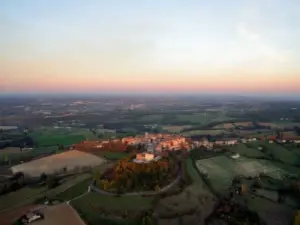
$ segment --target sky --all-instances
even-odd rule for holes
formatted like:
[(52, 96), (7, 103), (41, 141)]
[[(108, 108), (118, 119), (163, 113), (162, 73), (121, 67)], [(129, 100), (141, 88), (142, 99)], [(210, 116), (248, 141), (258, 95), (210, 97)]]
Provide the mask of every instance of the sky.
[(300, 0), (142, 0), (23, 0), (0, 0), (0, 94), (11, 93), (68, 93), (135, 92), (200, 93), (204, 92), (215, 93), (235, 93), (300, 94)]

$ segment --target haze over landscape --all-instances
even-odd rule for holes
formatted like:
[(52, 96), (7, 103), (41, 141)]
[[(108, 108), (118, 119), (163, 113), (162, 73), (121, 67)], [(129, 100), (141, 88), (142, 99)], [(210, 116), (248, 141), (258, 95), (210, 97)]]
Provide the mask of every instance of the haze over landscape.
[(205, 92), (215, 93), (280, 94), (300, 94), (300, 63), (299, 51), (300, 27), (296, 21), (300, 21), (300, 2), (295, 0), (243, 0), (223, 1), (219, 0), (207, 1), (173, 1), (169, 0), (163, 1), (154, 0), (150, 1), (83, 1), (68, 0), (64, 1), (0, 1), (0, 28), (1, 32), (0, 41), (0, 94), (41, 92), (54, 93), (149, 92), (189, 93)]
[(294, 0), (106, 0), (0, 0), (0, 225), (67, 225), (282, 225), (300, 225), (300, 0)]

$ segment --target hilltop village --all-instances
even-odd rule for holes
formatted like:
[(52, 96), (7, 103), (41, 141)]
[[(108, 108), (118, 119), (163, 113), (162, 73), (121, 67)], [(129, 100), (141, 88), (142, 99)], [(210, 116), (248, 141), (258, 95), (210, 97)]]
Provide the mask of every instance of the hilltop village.
[(145, 135), (131, 136), (118, 139), (113, 139), (101, 141), (84, 141), (78, 144), (73, 145), (72, 148), (78, 150), (94, 151), (98, 151), (110, 149), (112, 151), (120, 151), (120, 152), (128, 150), (128, 146), (137, 146), (136, 157), (136, 162), (143, 161), (149, 161), (153, 160), (158, 156), (165, 155), (171, 151), (189, 151), (193, 149), (202, 147), (209, 151), (214, 151), (220, 147), (229, 146), (233, 146), (243, 142), (243, 144), (261, 141), (266, 141), (271, 144), (275, 142), (280, 143), (300, 143), (300, 139), (299, 136), (292, 137), (290, 136), (284, 136), (282, 133), (276, 136), (272, 135), (263, 137), (258, 137), (238, 138), (240, 139), (232, 138), (234, 139), (226, 138), (214, 140), (209, 140), (205, 137), (200, 138), (200, 140), (193, 140), (189, 137), (186, 137), (182, 135), (170, 134), (166, 133), (154, 134), (145, 133)]

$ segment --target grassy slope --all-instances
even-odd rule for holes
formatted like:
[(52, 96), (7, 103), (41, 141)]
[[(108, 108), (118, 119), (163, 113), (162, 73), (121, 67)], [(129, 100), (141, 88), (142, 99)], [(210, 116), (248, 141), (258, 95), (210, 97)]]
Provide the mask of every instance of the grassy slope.
[(8, 208), (31, 204), (37, 200), (42, 198), (46, 196), (49, 197), (53, 197), (59, 194), (60, 193), (65, 191), (74, 185), (81, 181), (86, 179), (92, 175), (88, 174), (80, 174), (82, 175), (78, 175), (66, 178), (62, 180), (62, 184), (52, 189), (48, 189), (46, 186), (38, 187), (32, 188), (34, 187), (25, 187), (15, 192), (12, 192), (2, 196), (0, 196), (0, 211), (8, 209)]

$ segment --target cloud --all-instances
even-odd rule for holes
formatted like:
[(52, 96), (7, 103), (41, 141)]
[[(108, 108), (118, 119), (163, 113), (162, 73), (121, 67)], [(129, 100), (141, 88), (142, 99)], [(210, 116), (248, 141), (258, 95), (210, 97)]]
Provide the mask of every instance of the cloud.
[(258, 58), (256, 59), (264, 60), (265, 62), (274, 63), (284, 63), (288, 62), (290, 58), (289, 56), (289, 52), (285, 50), (280, 50), (268, 44), (268, 42), (264, 40), (263, 36), (258, 32), (251, 29), (244, 22), (240, 22), (236, 27), (236, 31), (239, 39), (242, 43), (242, 44), (247, 46), (252, 55)]

